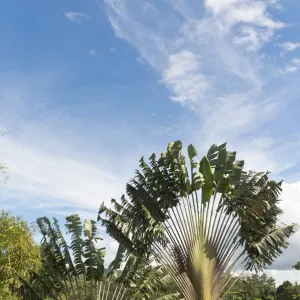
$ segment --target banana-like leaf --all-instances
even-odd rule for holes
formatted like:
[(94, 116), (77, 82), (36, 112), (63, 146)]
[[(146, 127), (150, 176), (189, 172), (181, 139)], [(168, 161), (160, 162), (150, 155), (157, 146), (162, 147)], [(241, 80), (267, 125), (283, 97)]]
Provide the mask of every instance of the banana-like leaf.
[[(99, 247), (98, 243), (101, 239), (98, 234), (98, 230), (96, 222), (92, 220), (85, 220), (83, 225), (78, 215), (73, 215), (66, 218), (67, 234), (71, 234), (71, 240), (70, 245), (68, 245), (61, 231), (57, 220), (54, 218), (53, 225), (47, 217), (39, 218), (37, 222), (43, 237), (41, 247), (43, 261), (43, 265), (38, 274), (32, 274), (30, 283), (21, 278), (23, 294), (26, 299), (46, 300), (86, 300), (91, 299), (96, 300), (112, 300), (153, 299), (156, 290), (166, 281), (162, 279), (163, 275), (160, 267), (153, 268), (146, 265), (143, 260), (132, 255), (126, 258), (125, 256), (127, 249), (123, 244), (119, 246), (115, 259), (110, 264), (108, 270), (104, 268), (104, 248)], [(122, 262), (125, 262), (125, 268), (121, 268)]]
[(24, 279), (20, 277), (19, 278), (21, 285), (21, 290), (20, 292), (22, 296), (24, 299), (39, 300), (43, 300), (43, 299), (33, 287)]
[(121, 268), (121, 264), (123, 263), (125, 258), (126, 248), (124, 245), (120, 244), (119, 245), (115, 259), (112, 261), (108, 267), (108, 269), (111, 271), (108, 274), (108, 276), (112, 276), (115, 271), (120, 269)]
[(188, 151), (189, 159), (192, 161), (194, 157), (196, 157), (198, 155), (198, 151), (196, 147), (195, 146), (191, 144), (191, 145), (188, 146)]
[(203, 158), (200, 163), (200, 171), (204, 177), (205, 183), (202, 187), (202, 202), (205, 203), (209, 201), (213, 193), (214, 189), (214, 178), (210, 163), (207, 157), (203, 157)]
[(149, 160), (148, 165), (142, 157), (139, 169), (127, 186), (128, 201), (124, 201), (125, 197), (118, 204), (114, 201), (112, 209), (102, 207), (99, 218), (110, 234), (124, 245), (128, 250), (146, 256), (153, 255), (159, 263), (165, 267), (174, 280), (185, 299), (194, 300), (202, 299), (218, 300), (223, 290), (227, 292), (231, 279), (231, 274), (237, 269), (243, 267), (250, 270), (262, 270), (281, 254), (282, 250), (287, 247), (287, 240), (297, 229), (296, 225), (278, 226), (278, 217), (281, 212), (278, 198), (281, 191), (281, 182), (277, 183), (269, 179), (269, 173), (243, 172), (244, 161), (236, 161), (236, 152), (227, 151), (226, 144), (212, 146), (200, 163), (200, 169), (196, 159), (197, 149), (193, 146), (189, 146), (188, 150), (191, 173), (190, 178), (181, 143), (177, 142), (169, 144), (167, 150), (158, 158), (154, 153)]

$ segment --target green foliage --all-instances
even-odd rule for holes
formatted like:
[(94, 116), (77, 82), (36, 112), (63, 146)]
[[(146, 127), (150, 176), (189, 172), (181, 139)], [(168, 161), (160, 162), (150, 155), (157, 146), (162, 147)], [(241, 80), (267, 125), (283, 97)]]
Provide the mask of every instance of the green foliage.
[[(140, 259), (132, 255), (125, 257), (124, 255), (125, 247), (120, 244), (115, 258), (109, 265), (107, 270), (104, 267), (105, 248), (98, 246), (102, 239), (99, 236), (96, 222), (92, 220), (86, 220), (83, 224), (78, 215), (72, 215), (66, 218), (66, 227), (71, 243), (67, 243), (55, 218), (52, 223), (47, 217), (40, 218), (36, 221), (43, 236), (41, 243), (41, 248), (42, 266), (36, 273), (32, 274), (31, 280), (27, 281), (23, 279), (23, 295), (24, 299), (34, 299), (41, 300), (45, 299), (86, 300), (109, 300), (113, 299), (117, 300), (121, 299), (125, 300), (132, 299), (155, 299), (158, 294), (171, 300), (179, 299), (180, 294), (175, 291), (171, 294), (167, 295), (163, 295), (159, 294), (159, 290), (166, 282), (168, 277), (163, 272), (161, 267), (152, 267)], [(120, 268), (124, 264), (124, 268)]]
[[(102, 246), (96, 221), (86, 219), (83, 223), (78, 215), (73, 215), (66, 218), (67, 238), (63, 235), (56, 218), (51, 221), (45, 217), (37, 219), (38, 227), (43, 237), (39, 248), (34, 244), (31, 231), (25, 222), (5, 212), (0, 216), (0, 285), (0, 299), (6, 299), (57, 300), (130, 300), (174, 300), (178, 299), (201, 300), (233, 299), (266, 300), (300, 299), (300, 285), (285, 282), (276, 289), (274, 280), (264, 275), (255, 274), (232, 279), (232, 271), (243, 266), (246, 270), (261, 271), (274, 261), (288, 245), (287, 240), (299, 227), (295, 224), (278, 226), (279, 216), (282, 212), (279, 207), (279, 198), (281, 191), (281, 182), (270, 181), (268, 172), (244, 172), (244, 161), (236, 160), (236, 153), (227, 150), (226, 144), (212, 146), (204, 157), (198, 158), (198, 151), (194, 145), (188, 145), (188, 161), (184, 156), (181, 142), (177, 141), (169, 144), (166, 151), (159, 156), (152, 154), (147, 164), (143, 157), (140, 161), (140, 168), (126, 186), (126, 193), (119, 202), (113, 199), (109, 208), (102, 204), (99, 210), (98, 218), (109, 234), (120, 243), (115, 259), (109, 264), (107, 270), (104, 266), (105, 250)], [(293, 267), (300, 270), (300, 262)], [(0, 172), (4, 170), (0, 164)]]
[(244, 162), (236, 160), (236, 153), (227, 151), (225, 143), (219, 146), (213, 145), (202, 159), (197, 160), (198, 151), (192, 144), (188, 148), (189, 162), (187, 163), (182, 150), (182, 145), (180, 141), (169, 144), (167, 150), (158, 157), (154, 153), (150, 156), (148, 165), (142, 157), (140, 161), (140, 169), (136, 171), (136, 176), (130, 180), (126, 187), (127, 199), (124, 195), (119, 203), (113, 199), (111, 208), (101, 205), (98, 218), (106, 228), (107, 232), (124, 246), (127, 252), (148, 259), (152, 254), (166, 268), (185, 297), (189, 299), (218, 299), (221, 292), (230, 282), (230, 272), (241, 264), (248, 270), (260, 271), (273, 262), (287, 246), (287, 239), (297, 230), (297, 225), (278, 226), (278, 217), (282, 212), (278, 206), (281, 189), (281, 182), (275, 182), (269, 179), (269, 173), (243, 172)]
[(292, 283), (288, 281), (285, 281), (280, 285), (276, 288), (275, 281), (272, 277), (268, 277), (265, 273), (261, 275), (253, 274), (252, 275), (242, 276), (237, 278), (232, 278), (235, 282), (235, 284), (231, 290), (223, 296), (223, 300), (287, 300), (300, 300), (300, 285), (297, 283)]
[(300, 298), (300, 284), (297, 283), (293, 284), (292, 283), (288, 281), (284, 281), (281, 285), (278, 286), (276, 296), (276, 300), (299, 300)]
[(40, 264), (39, 248), (35, 244), (33, 238), (33, 232), (26, 222), (19, 217), (15, 216), (8, 212), (2, 210), (0, 214), (0, 299), (14, 299), (14, 294), (18, 292), (21, 283), (20, 281), (20, 277), (27, 279), (29, 277), (30, 273), (36, 271)]
[(42, 298), (47, 297), (54, 299), (61, 297), (65, 297), (65, 299), (92, 299), (99, 282), (105, 277), (104, 270), (104, 248), (100, 248), (95, 245), (101, 240), (98, 234), (98, 230), (95, 222), (91, 220), (86, 220), (83, 224), (78, 215), (73, 215), (66, 218), (66, 228), (71, 240), (70, 246), (66, 241), (55, 217), (52, 224), (47, 217), (40, 218), (36, 221), (43, 237), (41, 243), (42, 268), (32, 277), (31, 284), (32, 289)]
[[(133, 276), (131, 280), (131, 287), (129, 294), (129, 299), (135, 300), (144, 299), (154, 299), (163, 298), (172, 300), (179, 299), (180, 295), (177, 291), (177, 289), (172, 289), (171, 287), (172, 281), (169, 275), (165, 275), (162, 267), (158, 266), (154, 267), (154, 266), (144, 264), (140, 264), (136, 272)], [(165, 293), (161, 291), (163, 286), (169, 286), (169, 292)]]
[(300, 270), (300, 262), (297, 262), (293, 267), (294, 269), (299, 270)]
[(226, 294), (225, 300), (228, 300), (235, 297), (240, 297), (243, 299), (253, 300), (256, 299), (267, 300), (271, 300), (275, 298), (276, 292), (276, 286), (275, 281), (272, 277), (268, 277), (265, 273), (261, 274), (262, 275), (254, 274), (244, 276), (240, 276), (236, 281), (230, 292)]

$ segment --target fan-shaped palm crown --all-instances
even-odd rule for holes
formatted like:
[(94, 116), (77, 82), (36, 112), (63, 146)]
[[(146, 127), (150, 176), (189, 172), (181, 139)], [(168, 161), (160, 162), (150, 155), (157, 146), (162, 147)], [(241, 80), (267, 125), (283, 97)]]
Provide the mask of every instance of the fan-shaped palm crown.
[(188, 165), (182, 150), (181, 141), (169, 144), (167, 150), (158, 157), (154, 154), (150, 157), (148, 165), (142, 157), (140, 161), (140, 170), (136, 171), (136, 175), (127, 185), (126, 191), (129, 201), (124, 195), (119, 202), (113, 200), (111, 210), (102, 204), (99, 211), (99, 217), (109, 234), (126, 246), (127, 251), (146, 257), (152, 255), (163, 265), (173, 277), (185, 299), (192, 300), (218, 300), (222, 291), (230, 289), (231, 273), (240, 268), (258, 271), (271, 264), (287, 245), (287, 239), (296, 229), (297, 225), (278, 226), (278, 217), (281, 212), (278, 206), (281, 184), (269, 179), (269, 173), (243, 172), (244, 161), (236, 161), (236, 153), (227, 151), (225, 143), (219, 146), (213, 145), (201, 160), (197, 161), (198, 151), (192, 144), (187, 149), (189, 161)]

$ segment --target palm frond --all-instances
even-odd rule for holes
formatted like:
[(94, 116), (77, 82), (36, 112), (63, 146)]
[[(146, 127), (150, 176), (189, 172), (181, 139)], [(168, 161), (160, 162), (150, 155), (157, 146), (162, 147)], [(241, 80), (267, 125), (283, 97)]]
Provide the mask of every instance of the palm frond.
[(236, 152), (227, 151), (226, 144), (212, 146), (201, 160), (197, 160), (198, 151), (192, 144), (188, 148), (190, 168), (189, 173), (182, 149), (181, 141), (169, 144), (167, 149), (158, 159), (154, 153), (149, 159), (148, 165), (142, 157), (136, 176), (127, 184), (126, 191), (129, 201), (123, 196), (120, 203), (113, 201), (113, 208), (109, 209), (103, 206), (99, 213), (99, 218), (110, 234), (125, 246), (129, 250), (148, 258), (152, 254), (159, 263), (163, 265), (171, 275), (185, 299), (217, 299), (229, 283), (232, 272), (241, 267), (251, 270), (261, 270), (275, 260), (287, 245), (287, 239), (298, 227), (294, 225), (279, 228), (277, 222), (281, 211), (278, 205), (282, 182), (277, 183), (269, 179), (269, 172), (260, 173), (243, 171), (244, 162), (236, 160)]
[[(85, 220), (83, 224), (78, 215), (73, 215), (66, 218), (67, 234), (71, 235), (71, 241), (69, 246), (63, 235), (57, 220), (55, 218), (53, 223), (45, 217), (37, 220), (41, 232), (43, 236), (41, 247), (43, 262), (42, 268), (36, 273), (31, 275), (30, 282), (23, 280), (23, 294), (31, 297), (37, 300), (47, 299), (64, 300), (81, 300), (85, 299), (110, 300), (149, 299), (166, 279), (161, 279), (163, 274), (160, 267), (153, 268), (146, 265), (144, 260), (138, 257), (131, 255), (128, 256), (127, 248), (123, 245), (119, 246), (115, 259), (111, 262), (108, 269), (104, 269), (105, 250), (97, 243), (103, 241), (99, 234), (96, 222), (92, 220)], [(126, 264), (122, 270), (123, 261)]]

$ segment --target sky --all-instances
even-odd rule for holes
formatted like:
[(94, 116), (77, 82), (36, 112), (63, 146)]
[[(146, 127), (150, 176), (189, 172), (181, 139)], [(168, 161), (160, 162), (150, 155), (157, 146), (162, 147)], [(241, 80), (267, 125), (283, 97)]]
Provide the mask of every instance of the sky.
[[(203, 156), (211, 144), (227, 142), (229, 149), (238, 151), (238, 159), (245, 160), (247, 169), (262, 171), (270, 170), (275, 180), (284, 180), (281, 206), (284, 212), (280, 219), (287, 224), (300, 222), (300, 125), (298, 118), (300, 111), (300, 57), (299, 16), (300, 2), (296, 0), (106, 0), (84, 0), (23, 1), (3, 1), (0, 22), (0, 101), (1, 105), (0, 124), (3, 135), (0, 142), (0, 159), (8, 165), (9, 181), (1, 183), (0, 196), (1, 208), (10, 210), (32, 223), (39, 216), (58, 217), (62, 223), (66, 215), (78, 213), (84, 218), (96, 218), (98, 208), (101, 202), (109, 203), (111, 198), (118, 198), (124, 193), (126, 181), (133, 176), (141, 156), (149, 157), (152, 152), (162, 153), (169, 142), (181, 139), (186, 146), (193, 142)], [(290, 248), (266, 271), (279, 283), (286, 279), (300, 282), (300, 273), (290, 267), (299, 259), (300, 237), (299, 233), (290, 239)], [(105, 237), (108, 258), (111, 259), (117, 246), (116, 242)]]

